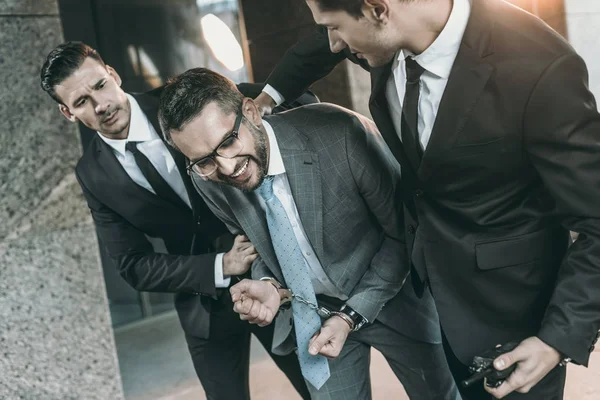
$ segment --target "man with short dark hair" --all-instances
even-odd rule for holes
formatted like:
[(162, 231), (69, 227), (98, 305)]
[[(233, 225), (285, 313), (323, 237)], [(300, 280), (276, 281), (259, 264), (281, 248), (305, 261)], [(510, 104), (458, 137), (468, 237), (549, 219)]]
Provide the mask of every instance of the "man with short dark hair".
[[(62, 114), (73, 123), (79, 121), (97, 133), (76, 167), (76, 173), (96, 226), (100, 244), (115, 263), (121, 276), (136, 290), (175, 293), (175, 304), (186, 338), (195, 368), (208, 399), (249, 399), (248, 372), (249, 367), (250, 333), (254, 333), (266, 348), (270, 350), (273, 334), (272, 329), (257, 329), (238, 319), (233, 310), (228, 288), (232, 277), (244, 274), (257, 255), (253, 246), (245, 236), (232, 237), (194, 190), (186, 173), (184, 157), (168, 148), (162, 140), (157, 120), (158, 98), (161, 88), (143, 94), (127, 94), (120, 88), (121, 80), (117, 72), (105, 63), (95, 50), (81, 42), (69, 42), (59, 46), (49, 54), (41, 70), (42, 88), (56, 101)], [(294, 356), (273, 356), (274, 360), (287, 375), (303, 398), (310, 398)]]
[[(402, 167), (403, 198), (408, 247), (416, 290), (433, 293), (445, 337), (448, 360), (458, 382), (470, 374), (467, 368), (474, 356), (500, 343), (521, 342), (514, 351), (496, 359), (495, 366), (501, 370), (516, 364), (516, 370), (499, 388), (484, 387), (492, 396), (519, 399), (560, 399), (563, 395), (566, 369), (559, 365), (570, 360), (586, 365), (597, 341), (600, 324), (600, 184), (600, 119), (593, 94), (588, 90), (586, 65), (564, 39), (537, 18), (502, 0), (307, 0), (315, 21), (322, 27), (317, 34), (291, 48), (267, 81), (285, 99), (293, 99), (296, 93), (327, 74), (345, 57), (371, 71), (372, 87), (370, 111), (387, 144)], [(478, 384), (462, 394), (467, 399), (491, 398)], [(568, 248), (569, 230), (580, 233), (577, 241)]]
[[(369, 361), (371, 346), (381, 351), (404, 386), (411, 399), (458, 399), (458, 393), (444, 358), (437, 318), (431, 299), (418, 300), (410, 283), (404, 284), (408, 271), (405, 254), (401, 204), (396, 200), (401, 192), (399, 167), (370, 120), (337, 106), (320, 104), (302, 107), (263, 119), (252, 100), (242, 95), (231, 81), (210, 70), (198, 68), (188, 71), (168, 82), (161, 96), (159, 120), (166, 138), (190, 159), (189, 171), (198, 190), (214, 213), (234, 232), (247, 234), (260, 255), (251, 268), (253, 280), (244, 280), (231, 288), (236, 310), (242, 318), (258, 325), (274, 325), (273, 352), (287, 354), (296, 351), (313, 400), (370, 399)], [(282, 299), (289, 307), (279, 311)]]

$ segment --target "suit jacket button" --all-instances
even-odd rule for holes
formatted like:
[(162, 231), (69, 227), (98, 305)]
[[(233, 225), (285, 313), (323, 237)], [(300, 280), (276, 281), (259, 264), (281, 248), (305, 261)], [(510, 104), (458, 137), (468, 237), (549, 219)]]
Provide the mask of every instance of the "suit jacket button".
[(414, 193), (416, 197), (420, 197), (423, 196), (424, 192), (420, 189), (416, 189)]
[(415, 232), (415, 227), (413, 225), (409, 225), (408, 228), (409, 235), (410, 234), (414, 234)]

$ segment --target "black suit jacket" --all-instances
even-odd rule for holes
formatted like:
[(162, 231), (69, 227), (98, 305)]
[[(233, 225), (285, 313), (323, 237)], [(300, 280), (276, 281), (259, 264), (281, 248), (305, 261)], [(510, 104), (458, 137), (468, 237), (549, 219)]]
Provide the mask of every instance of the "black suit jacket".
[[(408, 250), (416, 270), (426, 270), (444, 331), (452, 348), (462, 362), (469, 363), (473, 355), (496, 344), (535, 335), (578, 363), (587, 364), (600, 327), (600, 152), (600, 119), (594, 98), (587, 86), (587, 72), (584, 62), (560, 36), (537, 18), (501, 0), (473, 0), (470, 19), (441, 102), (430, 140), (419, 166), (410, 163), (390, 117), (384, 88), (391, 71), (391, 64), (371, 70), (372, 86), (370, 109), (374, 119), (389, 147), (402, 166), (406, 229)], [(322, 31), (289, 51), (267, 81), (287, 98), (292, 98), (315, 80), (327, 74), (347, 53), (331, 54), (326, 35)], [(578, 240), (568, 249), (568, 230), (580, 232)]]
[[(216, 296), (214, 280), (214, 260), (216, 254), (212, 252), (212, 243), (215, 238), (227, 232), (225, 226), (213, 215), (193, 188), (185, 170), (185, 160), (183, 155), (169, 148), (181, 174), (193, 209), (177, 207), (136, 184), (129, 176), (116, 158), (111, 147), (96, 135), (78, 163), (76, 169), (76, 175), (86, 199), (96, 226), (100, 243), (117, 265), (120, 275), (135, 289), (143, 291), (176, 292), (175, 303), (183, 329), (189, 334), (201, 337), (208, 337), (210, 300), (198, 295)], [(134, 95), (142, 110), (160, 135), (160, 127), (157, 120), (159, 89), (147, 93)], [(146, 235), (163, 240), (169, 254), (156, 253)]]

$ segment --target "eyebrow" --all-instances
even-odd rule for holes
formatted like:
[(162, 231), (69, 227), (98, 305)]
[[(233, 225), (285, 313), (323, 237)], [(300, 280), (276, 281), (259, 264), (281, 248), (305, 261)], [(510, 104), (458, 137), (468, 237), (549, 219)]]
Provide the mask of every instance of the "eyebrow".
[[(209, 157), (215, 153), (216, 149), (215, 147), (211, 153), (201, 157), (193, 159), (189, 159), (191, 163), (195, 163), (199, 161)], [(226, 134), (223, 135), (218, 143), (218, 146), (220, 146), (226, 138), (232, 135), (233, 134), (233, 130), (229, 130)]]
[[(92, 88), (94, 90), (98, 90), (100, 85), (107, 79), (106, 76), (104, 76), (95, 83)], [(87, 94), (85, 94), (76, 98), (76, 99), (73, 103), (74, 107), (75, 106), (83, 99), (87, 97)]]

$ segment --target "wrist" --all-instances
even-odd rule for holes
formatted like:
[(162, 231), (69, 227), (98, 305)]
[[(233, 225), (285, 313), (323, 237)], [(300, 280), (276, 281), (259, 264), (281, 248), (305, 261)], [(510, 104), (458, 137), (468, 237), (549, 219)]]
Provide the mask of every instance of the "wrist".
[(280, 283), (275, 279), (271, 277), (264, 277), (259, 279), (261, 281), (270, 284), (275, 290), (278, 296), (279, 300), (279, 308), (288, 308), (291, 303), (292, 299), (292, 292), (287, 289), (282, 287), (281, 283)]
[(275, 99), (268, 93), (264, 91), (259, 94), (259, 95), (256, 99), (256, 101), (260, 106), (261, 107), (267, 111), (269, 114), (271, 110), (277, 106)]
[(332, 317), (330, 318), (336, 318), (343, 321), (343, 324), (340, 324), (347, 330), (346, 333), (348, 333), (354, 331), (355, 327), (354, 323), (350, 317), (345, 314), (341, 312), (336, 311), (332, 311), (331, 313)]
[(279, 304), (280, 309), (288, 309), (291, 305), (292, 300), (293, 296), (291, 291), (289, 289), (281, 288), (282, 289), (278, 289), (278, 291), (280, 298), (280, 306)]
[(225, 276), (229, 276), (233, 275), (231, 269), (229, 268), (230, 264), (230, 252), (225, 252), (227, 253), (223, 253), (222, 260), (222, 267), (223, 275)]
[(348, 317), (349, 320), (352, 321), (352, 331), (357, 331), (363, 327), (369, 321), (348, 305), (344, 304), (338, 312)]

